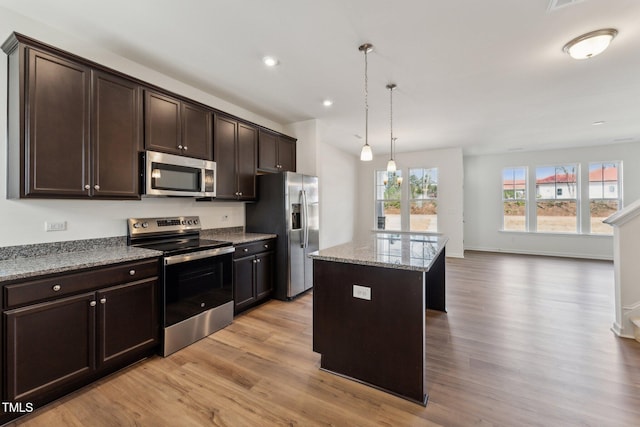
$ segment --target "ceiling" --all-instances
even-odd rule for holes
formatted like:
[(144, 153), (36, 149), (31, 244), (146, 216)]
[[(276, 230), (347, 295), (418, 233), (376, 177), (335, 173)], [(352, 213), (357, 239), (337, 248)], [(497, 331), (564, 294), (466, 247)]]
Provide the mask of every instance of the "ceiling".
[[(394, 0), (109, 0), (1, 0), (0, 6), (14, 11), (165, 74), (284, 125), (310, 119), (319, 119), (322, 140), (357, 155), (364, 136), (364, 55), (357, 48), (366, 41), (375, 47), (368, 56), (369, 82), (369, 142), (375, 154), (389, 155), (389, 83), (398, 84), (393, 93), (393, 124), (399, 152), (462, 146), (466, 155), (585, 146), (640, 141), (640, 0), (559, 0), (569, 5), (549, 11), (549, 0)], [(608, 50), (599, 56), (583, 61), (573, 60), (561, 50), (567, 41), (586, 32), (611, 26), (620, 32)], [(260, 60), (266, 55), (276, 56), (281, 64), (267, 69)], [(323, 107), (323, 99), (334, 100), (332, 107)]]

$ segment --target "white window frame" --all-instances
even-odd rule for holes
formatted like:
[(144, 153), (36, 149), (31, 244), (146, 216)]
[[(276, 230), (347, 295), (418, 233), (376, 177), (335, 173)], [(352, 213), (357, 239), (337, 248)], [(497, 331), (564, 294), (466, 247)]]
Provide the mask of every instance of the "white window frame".
[[(440, 171), (437, 166), (431, 167), (425, 167), (421, 166), (419, 167), (412, 167), (408, 168), (407, 179), (407, 211), (408, 216), (406, 221), (407, 227), (407, 231), (418, 233), (439, 233), (439, 211), (436, 207), (436, 230), (411, 230), (411, 202), (430, 201), (435, 201), (437, 208), (438, 206), (439, 195), (440, 187), (439, 189)], [(419, 199), (415, 199), (411, 198), (411, 170), (419, 170), (417, 169), (424, 171), (435, 170), (437, 178), (436, 182), (437, 188), (436, 197), (427, 197)]]
[[(588, 168), (587, 181), (588, 185), (587, 192), (587, 200), (588, 200), (586, 212), (588, 213), (588, 221), (585, 221), (587, 225), (587, 232), (592, 234), (609, 236), (613, 234), (613, 230), (609, 233), (593, 233), (591, 229), (591, 203), (593, 200), (612, 201), (617, 201), (618, 210), (622, 209), (623, 205), (622, 176), (622, 161), (596, 161), (588, 163)], [(591, 182), (590, 178), (591, 168), (592, 165), (615, 165), (617, 172), (617, 198), (612, 198), (604, 197), (598, 198), (591, 198)], [(607, 181), (601, 180), (603, 181), (597, 181), (602, 183), (603, 197), (604, 195), (604, 188)]]
[[(526, 166), (515, 166), (513, 167), (505, 167), (502, 169), (502, 173), (500, 177), (501, 185), (501, 190), (502, 204), (501, 208), (502, 216), (502, 231), (515, 232), (525, 232), (529, 231), (529, 202), (528, 198), (529, 192), (529, 168)], [(523, 201), (525, 204), (525, 225), (524, 230), (506, 230), (505, 225), (504, 204), (509, 201)], [(516, 197), (516, 190), (514, 189), (514, 198), (505, 198), (504, 175), (507, 170), (524, 170), (524, 189), (521, 197)]]

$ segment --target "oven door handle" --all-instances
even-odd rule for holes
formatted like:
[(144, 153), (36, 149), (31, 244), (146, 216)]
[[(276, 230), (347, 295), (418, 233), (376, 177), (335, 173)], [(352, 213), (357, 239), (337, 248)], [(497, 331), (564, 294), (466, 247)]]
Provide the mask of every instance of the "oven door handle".
[(213, 257), (220, 255), (231, 253), (235, 252), (235, 247), (231, 246), (224, 246), (226, 247), (216, 248), (201, 251), (197, 251), (184, 254), (177, 255), (166, 257), (164, 259), (164, 265), (171, 265), (196, 260)]

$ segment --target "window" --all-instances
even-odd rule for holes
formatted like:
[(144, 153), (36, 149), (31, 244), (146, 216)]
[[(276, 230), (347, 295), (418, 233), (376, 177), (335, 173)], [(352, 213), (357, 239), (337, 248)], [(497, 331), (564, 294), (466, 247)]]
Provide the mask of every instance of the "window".
[(567, 232), (574, 233), (578, 232), (578, 202), (579, 194), (576, 163), (558, 166), (536, 167), (536, 215), (538, 232)]
[(508, 168), (504, 169), (502, 178), (503, 184), (503, 230), (508, 231), (527, 231), (527, 208), (526, 197), (527, 199), (526, 187), (527, 167), (520, 167), (518, 168)]
[(385, 230), (401, 230), (401, 193), (402, 171), (399, 170), (394, 173), (389, 174), (385, 171), (376, 171), (376, 198), (375, 207), (376, 213), (377, 229)]
[(619, 184), (620, 180), (620, 162), (611, 162), (609, 163), (589, 163), (589, 201), (590, 223), (590, 232), (597, 234), (612, 234), (613, 230), (611, 226), (602, 222), (606, 218), (620, 209), (621, 205), (621, 193)]
[(438, 178), (438, 168), (432, 168), (428, 169), (420, 168), (410, 168), (409, 173), (410, 192), (409, 197), (410, 214), (409, 217), (409, 231), (437, 232), (437, 216)]

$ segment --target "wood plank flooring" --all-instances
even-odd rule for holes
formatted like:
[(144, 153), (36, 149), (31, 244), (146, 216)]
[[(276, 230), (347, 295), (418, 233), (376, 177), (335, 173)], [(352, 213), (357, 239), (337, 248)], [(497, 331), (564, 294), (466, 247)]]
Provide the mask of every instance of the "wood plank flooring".
[(640, 426), (640, 342), (618, 338), (610, 330), (613, 320), (613, 266), (611, 262), (467, 252), (464, 259), (447, 259), (447, 313), (427, 311), (427, 366), (429, 402), (426, 408), (366, 386), (319, 370), (319, 355), (312, 352), (312, 297), (310, 293), (290, 302), (272, 301), (235, 319), (230, 326), (169, 357), (153, 357), (71, 395), (16, 422), (20, 426), (103, 426), (126, 425), (153, 426), (464, 426)]

